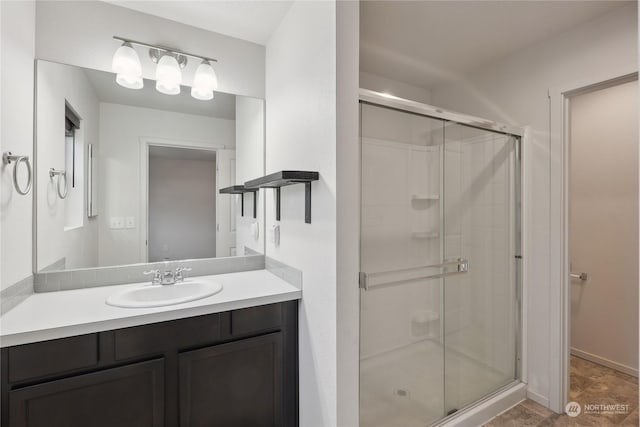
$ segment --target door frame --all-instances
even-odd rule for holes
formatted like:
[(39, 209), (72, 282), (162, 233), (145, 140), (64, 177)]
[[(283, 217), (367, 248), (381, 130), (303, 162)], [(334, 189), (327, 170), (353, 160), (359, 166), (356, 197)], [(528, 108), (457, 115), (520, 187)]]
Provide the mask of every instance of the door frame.
[[(139, 137), (140, 170), (139, 182), (140, 186), (139, 215), (139, 262), (144, 263), (148, 263), (148, 207), (149, 189), (148, 174), (149, 148), (153, 146), (212, 151), (227, 150), (232, 149), (222, 145), (217, 145), (199, 141), (177, 140), (167, 138), (153, 137)], [(219, 181), (217, 175), (217, 155), (216, 158), (216, 195), (218, 195), (219, 185)], [(216, 203), (216, 222), (218, 215), (218, 203)]]
[(550, 105), (550, 237), (549, 257), (550, 275), (549, 315), (550, 325), (560, 325), (549, 329), (549, 408), (558, 413), (564, 413), (565, 407), (569, 400), (570, 376), (570, 311), (569, 248), (569, 146), (570, 142), (569, 115), (570, 100), (574, 96), (632, 81), (638, 79), (638, 67), (634, 63), (624, 67), (562, 86), (549, 89), (548, 94)]

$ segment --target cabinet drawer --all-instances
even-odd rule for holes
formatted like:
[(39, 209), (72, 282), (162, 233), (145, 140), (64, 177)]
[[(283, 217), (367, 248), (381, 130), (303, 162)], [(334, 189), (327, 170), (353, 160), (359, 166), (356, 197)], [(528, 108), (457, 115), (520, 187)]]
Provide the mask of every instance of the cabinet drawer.
[(153, 355), (162, 353), (169, 348), (186, 348), (214, 343), (220, 338), (218, 314), (208, 315), (122, 329), (115, 331), (115, 359), (120, 360), (136, 357)]
[(282, 313), (281, 304), (266, 305), (237, 310), (231, 312), (231, 335), (236, 336), (245, 335), (258, 332), (270, 330), (275, 330), (280, 328), (282, 324)]
[(17, 382), (25, 380), (59, 374), (83, 368), (95, 366), (98, 362), (98, 339), (97, 334), (88, 334), (79, 336), (17, 346), (8, 349), (8, 373), (10, 382)]

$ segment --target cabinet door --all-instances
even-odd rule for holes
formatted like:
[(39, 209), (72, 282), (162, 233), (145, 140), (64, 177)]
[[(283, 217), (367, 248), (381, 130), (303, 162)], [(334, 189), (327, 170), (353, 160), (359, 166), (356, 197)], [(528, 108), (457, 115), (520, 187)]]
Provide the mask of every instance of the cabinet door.
[(164, 360), (154, 360), (53, 381), (9, 391), (10, 427), (161, 427), (164, 422)]
[(179, 387), (180, 427), (245, 426), (274, 426), (282, 424), (283, 403), (282, 376), (282, 341), (280, 332), (183, 353), (179, 357)]

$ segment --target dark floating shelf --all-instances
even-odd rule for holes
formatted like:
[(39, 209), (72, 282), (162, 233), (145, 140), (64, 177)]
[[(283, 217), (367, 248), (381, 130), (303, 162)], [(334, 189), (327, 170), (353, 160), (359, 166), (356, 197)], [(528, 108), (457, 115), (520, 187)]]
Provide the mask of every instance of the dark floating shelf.
[(245, 182), (244, 187), (246, 189), (273, 188), (276, 189), (276, 220), (280, 221), (280, 188), (284, 186), (299, 184), (305, 184), (305, 223), (311, 223), (311, 182), (319, 180), (319, 173), (311, 171), (281, 171), (269, 175)]
[(220, 194), (241, 194), (241, 216), (244, 216), (244, 193), (253, 193), (253, 218), (257, 218), (257, 214), (256, 193), (259, 190), (256, 188), (250, 188), (252, 189), (247, 188), (243, 185), (233, 185), (235, 186), (226, 187), (219, 190)]

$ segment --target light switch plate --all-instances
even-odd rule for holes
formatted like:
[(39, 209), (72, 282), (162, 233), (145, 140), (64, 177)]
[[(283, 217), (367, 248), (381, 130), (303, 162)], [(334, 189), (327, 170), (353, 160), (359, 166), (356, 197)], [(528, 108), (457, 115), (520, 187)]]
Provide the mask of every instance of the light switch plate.
[(133, 216), (129, 216), (125, 218), (125, 227), (129, 229), (134, 228), (136, 227), (135, 222), (135, 217)]
[(124, 228), (124, 218), (121, 216), (110, 217), (110, 228), (113, 229), (120, 229)]
[(279, 224), (274, 224), (270, 227), (269, 234), (269, 239), (272, 244), (276, 246), (279, 246), (280, 240), (280, 228)]

